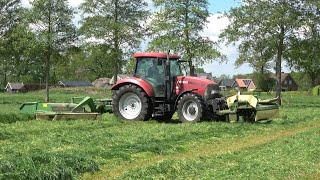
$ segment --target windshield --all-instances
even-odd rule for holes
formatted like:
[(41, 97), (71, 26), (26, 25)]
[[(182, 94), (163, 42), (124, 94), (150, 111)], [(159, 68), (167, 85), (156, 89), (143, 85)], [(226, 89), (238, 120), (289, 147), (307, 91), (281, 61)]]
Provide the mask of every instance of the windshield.
[[(142, 78), (150, 78), (159, 80), (162, 78), (164, 78), (164, 63), (166, 60), (166, 59), (146, 58), (142, 58), (138, 60), (135, 76)], [(180, 65), (181, 65), (179, 61), (171, 59), (170, 64), (170, 69), (171, 77), (179, 76), (183, 75)]]
[(138, 60), (135, 76), (145, 79), (149, 78), (154, 79), (160, 80), (160, 78), (163, 78), (164, 70), (164, 69), (163, 65), (161, 61), (160, 62), (155, 58), (142, 58)]

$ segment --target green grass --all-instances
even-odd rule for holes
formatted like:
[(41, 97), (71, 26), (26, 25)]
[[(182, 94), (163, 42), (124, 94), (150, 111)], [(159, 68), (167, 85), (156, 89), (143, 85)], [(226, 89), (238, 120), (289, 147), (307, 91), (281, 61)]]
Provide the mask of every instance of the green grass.
[[(43, 97), (43, 92), (22, 94), (0, 94), (0, 179), (73, 179), (77, 178), (92, 179), (147, 179), (151, 178), (160, 179), (200, 179), (254, 179), (258, 178), (273, 179), (314, 179), (320, 175), (320, 110), (320, 98), (301, 93), (286, 93), (284, 97), (284, 105), (281, 109), (280, 117), (268, 123), (240, 123), (232, 124), (221, 122), (205, 122), (194, 124), (168, 123), (160, 123), (156, 121), (138, 122), (126, 122), (120, 121), (110, 114), (105, 114), (101, 121), (78, 120), (74, 121), (59, 121), (53, 122), (32, 120), (27, 116), (23, 116), (18, 113), (19, 104), (26, 101), (41, 101)], [(65, 90), (53, 90), (52, 100), (58, 102), (68, 102), (71, 97), (88, 95), (97, 98), (103, 98), (110, 97), (110, 92), (92, 89), (69, 89)], [(262, 93), (263, 98), (271, 95)]]
[(282, 138), (273, 142), (231, 153), (227, 153), (220, 155), (209, 157), (205, 156), (201, 156), (194, 158), (189, 158), (177, 160), (168, 159), (150, 166), (136, 169), (127, 172), (120, 178), (123, 179), (138, 178), (143, 177), (173, 179), (179, 178), (180, 179), (190, 178), (195, 179), (213, 179), (259, 179), (263, 178), (274, 179), (279, 179), (288, 178), (288, 179), (305, 177), (309, 176), (314, 178), (319, 175), (320, 159), (319, 155), (320, 147), (320, 129), (314, 129), (314, 130), (291, 137)]

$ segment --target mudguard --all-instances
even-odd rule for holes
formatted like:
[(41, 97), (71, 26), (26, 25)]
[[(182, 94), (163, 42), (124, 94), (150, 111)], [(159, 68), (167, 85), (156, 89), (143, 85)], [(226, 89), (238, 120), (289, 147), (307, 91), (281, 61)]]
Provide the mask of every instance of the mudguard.
[(129, 84), (133, 84), (137, 86), (138, 86), (143, 89), (146, 94), (150, 97), (153, 97), (154, 95), (154, 93), (152, 85), (146, 81), (142, 79), (135, 77), (130, 77), (118, 81), (117, 84), (116, 84), (112, 86), (111, 90), (117, 90), (124, 85)]

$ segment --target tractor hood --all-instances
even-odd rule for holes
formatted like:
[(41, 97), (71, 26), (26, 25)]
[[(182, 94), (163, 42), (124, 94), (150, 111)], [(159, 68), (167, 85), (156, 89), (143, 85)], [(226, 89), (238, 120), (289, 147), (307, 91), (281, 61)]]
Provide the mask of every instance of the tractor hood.
[(206, 86), (210, 84), (218, 84), (215, 81), (211, 80), (198, 77), (190, 76), (179, 76), (178, 75), (177, 80), (180, 81), (178, 80), (183, 81), (193, 84), (198, 84), (202, 86)]
[(179, 76), (177, 77), (176, 86), (176, 93), (178, 94), (182, 93), (186, 91), (193, 91), (202, 96), (206, 96), (205, 95), (206, 90), (210, 87), (217, 86), (217, 83), (211, 80), (201, 78), (197, 77), (189, 76)]

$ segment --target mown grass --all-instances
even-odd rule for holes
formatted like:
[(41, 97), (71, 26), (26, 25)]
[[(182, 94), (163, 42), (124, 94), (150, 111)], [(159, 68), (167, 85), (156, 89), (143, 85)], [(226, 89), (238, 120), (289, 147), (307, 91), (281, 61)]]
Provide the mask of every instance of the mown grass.
[[(303, 94), (287, 93), (284, 97), (284, 105), (281, 109), (280, 117), (268, 123), (244, 123), (232, 124), (221, 122), (204, 122), (196, 124), (165, 123), (161, 123), (152, 120), (147, 122), (126, 122), (120, 121), (110, 114), (104, 114), (101, 121), (91, 121), (85, 120), (49, 122), (32, 120), (28, 117), (18, 114), (19, 103), (27, 101), (41, 101), (43, 96), (42, 92), (23, 94), (0, 94), (0, 179), (72, 179), (76, 178), (95, 179), (106, 178), (133, 179), (150, 178), (163, 179), (206, 178), (231, 179), (282, 178), (297, 179), (308, 177), (315, 177), (320, 173), (319, 144), (319, 126), (314, 126), (320, 123), (320, 97), (313, 97)], [(102, 98), (110, 97), (110, 92), (104, 91), (79, 89), (81, 90), (54, 90), (52, 96), (53, 101), (60, 102), (68, 102), (72, 96), (83, 96), (87, 95)], [(280, 132), (294, 132), (301, 128), (305, 128), (303, 132), (282, 137)], [(261, 143), (257, 140), (249, 140), (255, 137), (270, 137), (269, 141)], [(272, 138), (274, 134), (280, 134), (279, 138)], [(263, 93), (264, 97), (271, 96)]]
[(203, 156), (192, 158), (186, 158), (178, 160), (174, 160), (168, 159), (147, 167), (138, 168), (127, 172), (122, 175), (119, 179), (139, 179), (140, 177), (162, 179), (216, 179), (282, 179), (286, 178), (291, 179), (297, 179), (310, 177), (315, 179), (319, 177), (320, 159), (319, 155), (320, 147), (320, 129), (314, 129), (305, 133), (299, 134), (293, 137), (286, 137), (263, 145), (237, 151), (230, 153), (227, 152), (223, 154), (211, 157)]

